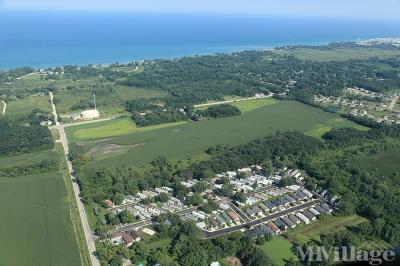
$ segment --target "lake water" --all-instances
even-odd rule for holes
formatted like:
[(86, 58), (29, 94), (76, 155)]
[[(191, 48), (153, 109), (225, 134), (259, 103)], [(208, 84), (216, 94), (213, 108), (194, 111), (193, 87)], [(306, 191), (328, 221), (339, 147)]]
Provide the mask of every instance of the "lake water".
[(82, 65), (91, 63), (96, 64), (102, 63), (127, 62), (137, 60), (161, 58), (171, 58), (189, 55), (198, 55), (247, 50), (272, 48), (277, 46), (299, 44), (322, 44), (335, 41), (363, 39), (377, 37), (393, 37), (400, 36), (400, 22), (384, 21), (339, 20), (316, 18), (311, 19), (299, 18), (260, 16), (172, 15), (140, 14), (128, 14), (124, 13), (114, 14), (90, 13), (92, 14), (77, 13), (71, 14), (59, 12), (55, 13), (29, 13), (0, 11), (0, 70), (23, 66), (44, 67), (72, 64)]

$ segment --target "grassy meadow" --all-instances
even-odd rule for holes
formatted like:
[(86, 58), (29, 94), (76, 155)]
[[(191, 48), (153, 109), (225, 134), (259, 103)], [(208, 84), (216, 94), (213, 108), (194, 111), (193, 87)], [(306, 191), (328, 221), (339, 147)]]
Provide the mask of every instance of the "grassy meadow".
[(5, 117), (20, 117), (29, 115), (35, 108), (39, 108), (44, 111), (51, 112), (51, 107), (50, 100), (49, 96), (45, 95), (41, 96), (37, 95), (31, 95), (33, 96), (28, 96), (18, 100), (13, 101), (9, 101), (7, 104), (7, 108), (6, 110)]
[(364, 169), (371, 170), (376, 169), (378, 173), (385, 174), (383, 175), (389, 176), (396, 173), (400, 173), (400, 165), (399, 160), (400, 148), (398, 147), (386, 151), (382, 151), (375, 154), (367, 154), (369, 155), (364, 154), (358, 157), (357, 161), (354, 163), (358, 166)]
[(205, 120), (197, 122), (189, 122), (177, 125), (162, 125), (163, 128), (137, 129), (133, 126), (132, 132), (115, 137), (114, 132), (127, 132), (127, 121), (115, 120), (110, 121), (105, 124), (99, 123), (87, 125), (68, 127), (67, 132), (72, 148), (79, 152), (84, 153), (93, 159), (90, 167), (112, 166), (119, 165), (140, 165), (148, 162), (159, 155), (163, 155), (172, 160), (180, 160), (195, 156), (200, 156), (208, 148), (218, 144), (225, 145), (236, 145), (256, 139), (278, 131), (298, 130), (317, 137), (332, 128), (341, 127), (352, 127), (363, 128), (356, 124), (333, 114), (325, 112), (319, 109), (296, 102), (271, 100), (266, 104), (259, 105), (257, 101), (258, 107), (251, 107), (251, 102), (237, 103), (248, 110), (239, 116), (217, 119)]

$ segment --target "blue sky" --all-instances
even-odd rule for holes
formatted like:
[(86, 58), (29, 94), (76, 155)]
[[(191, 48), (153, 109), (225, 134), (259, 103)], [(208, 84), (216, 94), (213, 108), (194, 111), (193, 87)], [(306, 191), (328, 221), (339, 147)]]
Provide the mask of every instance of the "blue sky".
[(399, 19), (400, 9), (400, 0), (0, 0), (0, 7), (3, 11), (12, 10), (53, 10), (90, 11), (105, 11), (109, 12), (116, 11), (146, 12), (187, 13), (211, 13), (234, 14), (248, 14), (302, 16), (319, 16), (341, 18), (362, 18), (385, 19)]

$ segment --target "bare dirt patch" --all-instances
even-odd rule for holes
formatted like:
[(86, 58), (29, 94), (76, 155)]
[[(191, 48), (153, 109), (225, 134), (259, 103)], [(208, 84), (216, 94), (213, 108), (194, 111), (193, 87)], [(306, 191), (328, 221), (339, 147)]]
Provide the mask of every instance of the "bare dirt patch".
[(145, 145), (147, 143), (143, 142), (145, 143), (141, 143), (130, 145), (124, 145), (110, 144), (112, 143), (102, 145), (98, 145), (90, 149), (87, 154), (91, 157), (113, 153), (117, 153), (124, 152), (132, 148)]

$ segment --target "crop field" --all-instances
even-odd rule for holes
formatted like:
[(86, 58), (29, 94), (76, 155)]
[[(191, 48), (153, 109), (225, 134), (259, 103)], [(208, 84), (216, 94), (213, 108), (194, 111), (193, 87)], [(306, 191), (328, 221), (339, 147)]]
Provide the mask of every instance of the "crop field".
[[(93, 158), (92, 167), (123, 165), (140, 165), (148, 162), (159, 155), (163, 155), (172, 160), (180, 160), (203, 154), (206, 149), (218, 144), (225, 145), (235, 145), (247, 142), (254, 139), (266, 136), (277, 131), (296, 130), (316, 135), (321, 133), (320, 127), (330, 128), (343, 127), (360, 127), (354, 123), (333, 114), (297, 102), (287, 101), (279, 101), (274, 104), (266, 105), (244, 113), (240, 116), (218, 119), (205, 120), (197, 122), (189, 122), (184, 124), (142, 132), (138, 131), (130, 133), (114, 138), (104, 134), (101, 138), (88, 141), (87, 138), (90, 134), (86, 131), (82, 132), (79, 127), (68, 128), (67, 132), (72, 144), (72, 148)], [(106, 125), (111, 133), (112, 126), (116, 131), (121, 122), (115, 120)], [(91, 130), (95, 130), (95, 125), (91, 124)]]
[(35, 108), (39, 108), (44, 111), (51, 112), (51, 106), (49, 101), (50, 97), (45, 95), (43, 96), (29, 96), (19, 100), (14, 101), (10, 101), (7, 103), (7, 107), (5, 116), (18, 117), (25, 116), (32, 112)]
[(1, 218), (0, 223), (0, 265), (79, 265), (81, 264), (76, 242), (70, 219), (65, 186), (64, 181), (61, 174), (55, 172), (38, 175), (11, 178), (4, 178), (0, 179), (0, 199), (2, 203), (0, 207)]
[(365, 59), (373, 57), (379, 57), (383, 58), (395, 56), (400, 55), (400, 50), (388, 50), (373, 48), (368, 48), (338, 48), (330, 50), (322, 50), (306, 48), (300, 48), (289, 50), (273, 50), (273, 52), (283, 55), (283, 54), (292, 55), (299, 58), (304, 60), (325, 61), (344, 61), (354, 59)]

